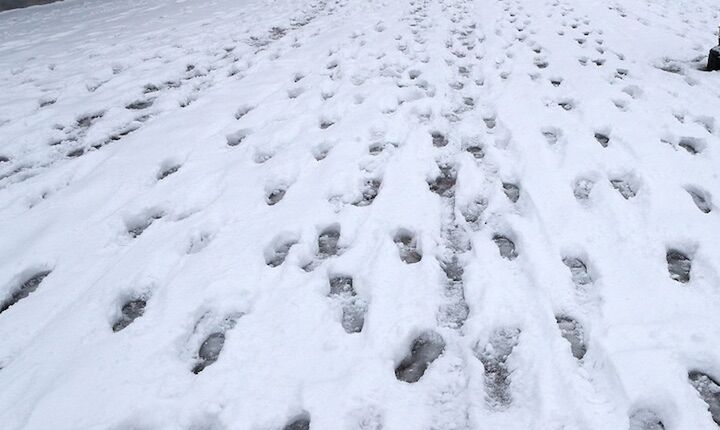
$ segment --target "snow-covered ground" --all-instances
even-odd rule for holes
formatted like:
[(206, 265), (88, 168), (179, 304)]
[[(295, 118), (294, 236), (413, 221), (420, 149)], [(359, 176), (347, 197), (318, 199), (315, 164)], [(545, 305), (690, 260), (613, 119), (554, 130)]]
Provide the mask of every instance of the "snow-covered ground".
[(715, 44), (720, 5), (716, 0), (272, 0), (68, 0), (59, 3), (0, 13), (0, 425), (1, 429), (216, 430), (224, 429), (471, 430), (711, 430), (720, 419), (720, 176), (720, 72), (703, 71), (707, 51)]

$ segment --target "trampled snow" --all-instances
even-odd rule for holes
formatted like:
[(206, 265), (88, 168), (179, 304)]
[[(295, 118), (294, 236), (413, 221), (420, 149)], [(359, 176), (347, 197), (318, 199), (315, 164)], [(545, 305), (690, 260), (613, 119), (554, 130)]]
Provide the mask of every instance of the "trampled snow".
[(708, 50), (716, 45), (720, 6), (715, 0), (402, 0), (67, 0), (57, 3), (0, 13), (0, 427), (4, 430), (438, 429), (449, 430), (711, 430), (720, 419), (720, 72), (704, 71)]

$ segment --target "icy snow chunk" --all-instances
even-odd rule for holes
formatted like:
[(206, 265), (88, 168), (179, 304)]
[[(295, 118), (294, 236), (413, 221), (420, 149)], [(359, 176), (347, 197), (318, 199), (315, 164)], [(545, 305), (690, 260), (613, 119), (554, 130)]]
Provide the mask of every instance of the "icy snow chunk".
[(28, 277), (17, 287), (10, 293), (10, 296), (3, 300), (0, 306), (0, 314), (12, 306), (21, 300), (27, 297), (32, 293), (37, 290), (38, 287), (51, 272), (51, 270), (42, 270), (32, 274)]
[(310, 416), (306, 411), (298, 416), (289, 421), (283, 428), (283, 430), (309, 430), (311, 422)]
[(713, 420), (716, 424), (720, 425), (720, 386), (716, 380), (707, 374), (699, 371), (692, 371), (687, 375), (691, 384), (698, 392), (703, 401), (707, 404)]
[(518, 256), (514, 242), (505, 236), (496, 234), (492, 237), (493, 242), (497, 245), (500, 255), (504, 258), (510, 260), (514, 260)]
[(711, 197), (709, 193), (697, 187), (692, 186), (688, 186), (684, 188), (690, 195), (693, 201), (700, 211), (707, 213), (711, 212), (712, 208), (712, 204)]
[(414, 383), (420, 380), (425, 373), (429, 365), (433, 362), (444, 352), (445, 342), (441, 336), (434, 330), (423, 333), (413, 340), (410, 352), (395, 369), (395, 374), (397, 379), (408, 383)]
[(579, 286), (587, 285), (593, 282), (588, 272), (587, 266), (580, 258), (570, 257), (564, 257), (562, 261), (570, 270), (572, 279), (575, 284)]
[(579, 322), (572, 318), (564, 315), (556, 316), (556, 321), (560, 330), (562, 337), (570, 343), (572, 355), (579, 360), (583, 358), (586, 353), (587, 349), (584, 338), (584, 332), (583, 328)]
[(629, 420), (629, 430), (665, 430), (664, 424), (654, 411), (647, 409), (639, 409), (631, 414)]
[(449, 165), (439, 165), (440, 175), (428, 183), (431, 191), (443, 197), (452, 197), (454, 194), (454, 187), (456, 183), (456, 173), (453, 167)]
[(517, 345), (519, 340), (520, 330), (516, 328), (501, 328), (493, 332), (490, 336), (488, 343), (481, 348), (479, 342), (475, 348), (475, 354), (484, 366), (486, 395), (490, 406), (500, 408), (508, 406), (512, 401), (510, 389), (510, 370), (507, 366), (507, 360)]
[(518, 201), (520, 194), (520, 189), (518, 185), (513, 183), (503, 182), (502, 184), (503, 190), (508, 199), (513, 203), (515, 203)]
[(682, 252), (676, 249), (669, 249), (666, 254), (666, 260), (668, 265), (668, 269), (671, 279), (683, 283), (689, 282), (692, 263), (690, 258)]
[(224, 345), (225, 339), (225, 332), (213, 332), (204, 340), (198, 352), (199, 361), (193, 369), (193, 373), (198, 374), (208, 366), (216, 362)]
[(123, 303), (121, 310), (121, 315), (112, 327), (113, 331), (117, 332), (122, 330), (128, 326), (144, 314), (145, 308), (148, 300), (144, 297), (138, 297), (136, 298), (132, 298)]
[(422, 257), (422, 253), (418, 249), (417, 241), (414, 234), (408, 230), (400, 229), (395, 235), (393, 240), (398, 248), (400, 257), (402, 261), (408, 264), (412, 264), (421, 261)]

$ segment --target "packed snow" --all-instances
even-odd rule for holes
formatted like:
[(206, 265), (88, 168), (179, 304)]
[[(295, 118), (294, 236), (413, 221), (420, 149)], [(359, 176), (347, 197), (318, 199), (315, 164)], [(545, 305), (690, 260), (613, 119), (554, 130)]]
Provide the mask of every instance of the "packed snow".
[(0, 426), (4, 430), (406, 430), (712, 430), (720, 423), (720, 72), (707, 71), (708, 51), (716, 45), (720, 6), (716, 0), (69, 0), (0, 13)]

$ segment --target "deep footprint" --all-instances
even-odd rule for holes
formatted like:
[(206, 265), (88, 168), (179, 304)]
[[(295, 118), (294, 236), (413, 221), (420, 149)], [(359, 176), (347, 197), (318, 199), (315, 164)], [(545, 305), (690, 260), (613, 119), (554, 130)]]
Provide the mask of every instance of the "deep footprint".
[(115, 333), (122, 330), (128, 326), (144, 314), (147, 299), (140, 297), (128, 300), (124, 303), (121, 309), (121, 315), (117, 321), (113, 324), (112, 328)]
[(414, 234), (406, 230), (399, 230), (396, 234), (393, 240), (398, 248), (400, 257), (402, 261), (408, 264), (413, 264), (422, 260), (422, 253), (417, 248), (417, 242)]
[(494, 235), (492, 239), (497, 246), (500, 254), (502, 258), (509, 260), (514, 260), (518, 255), (514, 242), (508, 238), (504, 236), (500, 235)]
[(570, 343), (572, 355), (579, 360), (583, 358), (587, 351), (587, 347), (585, 343), (583, 328), (579, 322), (572, 318), (564, 315), (556, 316), (556, 321), (561, 333), (562, 337)]
[(267, 205), (272, 206), (276, 204), (282, 200), (285, 195), (286, 191), (284, 188), (274, 188), (267, 193), (265, 199)]
[(444, 352), (445, 342), (439, 334), (433, 331), (429, 331), (422, 334), (413, 340), (410, 352), (395, 369), (395, 374), (397, 379), (408, 383), (414, 383), (419, 381), (424, 375), (429, 365), (433, 362)]
[(690, 275), (692, 264), (691, 259), (684, 253), (676, 249), (669, 249), (666, 254), (666, 258), (668, 269), (671, 279), (682, 283), (686, 283), (690, 281)]
[(342, 306), (342, 326), (346, 333), (357, 333), (361, 332), (364, 325), (365, 315), (367, 309), (367, 305), (363, 300), (359, 299), (353, 285), (353, 278), (348, 276), (334, 276), (329, 279), (330, 288), (329, 297), (339, 300)]
[(690, 195), (693, 201), (700, 211), (704, 213), (710, 213), (712, 209), (712, 203), (710, 195), (706, 192), (696, 187), (686, 187), (686, 190)]
[(454, 194), (454, 188), (456, 181), (456, 173), (452, 166), (447, 165), (439, 166), (440, 170), (440, 175), (428, 183), (430, 190), (442, 197), (452, 197)]
[(562, 261), (570, 270), (572, 279), (575, 284), (579, 286), (587, 285), (592, 283), (592, 279), (589, 274), (586, 264), (579, 258), (571, 257), (564, 257)]
[(496, 408), (503, 408), (509, 406), (512, 402), (512, 396), (510, 390), (510, 370), (507, 366), (507, 360), (517, 345), (519, 340), (520, 330), (516, 328), (504, 328), (494, 331), (487, 344), (480, 350), (478, 344), (475, 351), (476, 355), (484, 366), (486, 395), (489, 405)]
[(0, 314), (9, 308), (28, 296), (35, 291), (43, 281), (51, 272), (50, 270), (44, 270), (35, 273), (24, 281), (13, 291), (11, 295), (0, 304)]
[(278, 267), (284, 263), (291, 249), (298, 241), (292, 237), (287, 239), (276, 239), (272, 245), (265, 251), (265, 263), (270, 267)]
[(198, 361), (191, 372), (197, 374), (204, 370), (208, 366), (216, 362), (223, 348), (225, 340), (225, 333), (220, 331), (211, 333), (203, 342), (198, 352)]
[(692, 371), (687, 375), (691, 384), (698, 392), (703, 401), (708, 405), (708, 408), (713, 420), (716, 424), (720, 425), (720, 386), (715, 379), (705, 373), (698, 371)]
[(309, 414), (304, 413), (289, 421), (283, 428), (283, 430), (309, 430), (310, 428), (311, 420)]
[(373, 203), (373, 202), (379, 193), (379, 190), (381, 185), (381, 181), (377, 179), (371, 179), (366, 181), (365, 182), (362, 191), (362, 195), (360, 199), (353, 203), (356, 206), (367, 206)]
[(506, 196), (512, 203), (516, 203), (519, 199), (520, 195), (520, 189), (518, 185), (513, 183), (503, 182), (502, 186), (504, 192)]
[(339, 226), (330, 226), (323, 230), (318, 237), (318, 256), (321, 258), (327, 258), (338, 255), (339, 249), (338, 243), (340, 236), (340, 230)]

